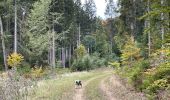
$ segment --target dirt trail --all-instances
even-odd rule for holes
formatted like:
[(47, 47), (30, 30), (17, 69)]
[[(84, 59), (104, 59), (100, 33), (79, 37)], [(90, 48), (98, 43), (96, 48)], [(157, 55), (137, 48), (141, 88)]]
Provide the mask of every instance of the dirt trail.
[[(92, 78), (91, 78), (88, 80), (84, 82), (82, 82), (82, 88), (79, 88), (75, 89), (75, 94), (73, 98), (73, 100), (85, 100), (85, 97), (84, 92), (87, 85), (92, 81), (98, 78), (105, 76), (110, 75), (110, 72), (108, 71), (107, 70), (105, 74), (100, 74), (102, 75), (95, 76)], [(107, 72), (108, 72), (108, 73), (107, 74)]]
[(84, 94), (83, 96), (85, 88), (87, 84), (91, 82), (93, 80), (99, 77), (95, 77), (93, 78), (92, 78), (86, 81), (87, 82), (82, 82), (82, 86), (83, 84), (82, 88), (79, 88), (75, 89), (75, 95), (73, 100), (86, 100), (84, 98)]
[[(138, 93), (134, 91), (134, 90), (129, 87), (127, 88), (121, 80), (117, 76), (112, 74), (113, 75), (105, 75), (107, 74), (103, 75), (96, 76), (84, 82), (81, 83), (83, 83), (83, 87), (78, 89), (75, 89), (75, 94), (73, 98), (73, 100), (85, 100), (85, 97), (84, 92), (87, 85), (92, 81), (98, 78), (102, 77), (101, 82), (99, 83), (99, 87), (101, 91), (103, 96), (105, 99), (106, 100), (147, 100), (143, 94), (142, 93)], [(104, 75), (105, 76), (107, 77), (103, 77)]]
[(126, 85), (122, 84), (121, 80), (114, 75), (110, 76), (112, 77), (108, 77), (102, 80), (100, 86), (100, 87), (102, 91), (105, 95), (106, 100), (147, 100), (143, 94), (142, 93), (138, 93), (133, 90), (130, 88), (125, 87), (125, 86)]
[(111, 91), (109, 91), (109, 87), (110, 88), (106, 83), (105, 85), (105, 81), (109, 78), (107, 77), (103, 79), (100, 84), (100, 88), (104, 94), (104, 97), (108, 100), (118, 100), (114, 97), (113, 96)]

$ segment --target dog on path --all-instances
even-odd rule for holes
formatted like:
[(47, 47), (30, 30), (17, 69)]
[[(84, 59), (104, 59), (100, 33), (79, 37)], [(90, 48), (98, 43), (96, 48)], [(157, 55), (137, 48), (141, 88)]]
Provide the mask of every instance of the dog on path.
[(77, 87), (82, 88), (82, 84), (81, 80), (75, 80), (75, 88), (79, 88)]

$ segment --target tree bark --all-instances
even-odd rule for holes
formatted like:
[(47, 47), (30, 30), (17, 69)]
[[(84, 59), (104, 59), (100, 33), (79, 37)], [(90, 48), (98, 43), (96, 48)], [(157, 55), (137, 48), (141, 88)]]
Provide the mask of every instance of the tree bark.
[(62, 47), (62, 63), (64, 69), (65, 67), (65, 48)]
[[(165, 29), (163, 23), (165, 22), (163, 22), (165, 18), (164, 17), (164, 13), (162, 11), (161, 15), (161, 19), (162, 23), (161, 28), (161, 32), (162, 44), (161, 49), (163, 50), (165, 48), (164, 45), (164, 41)], [(163, 63), (164, 61), (164, 52), (161, 52), (161, 59)], [(161, 6), (164, 6), (164, 0), (161, 0)]]
[(79, 29), (78, 42), (78, 47), (81, 43), (80, 37), (82, 36), (80, 36), (81, 32), (80, 34), (81, 30), (80, 31), (81, 28), (79, 23)]
[(52, 67), (55, 68), (55, 57), (56, 59), (55, 54), (55, 34), (54, 29), (53, 27), (53, 31), (52, 42)]
[(0, 22), (1, 36), (2, 46), (3, 52), (3, 56), (5, 69), (7, 72), (8, 69), (6, 57), (6, 51), (4, 38), (3, 29), (2, 20), (0, 16)]
[[(151, 38), (150, 29), (148, 32), (148, 57), (150, 57), (151, 53)], [(148, 14), (150, 11), (150, 0), (148, 0), (147, 3), (148, 8), (147, 9)], [(150, 18), (148, 18), (147, 25), (148, 28), (150, 28)]]
[(14, 17), (15, 15), (15, 20), (14, 33), (14, 52), (17, 53), (17, 7), (16, 0), (14, 0), (14, 8), (15, 12), (14, 10), (15, 14)]
[(71, 54), (72, 56), (71, 51), (71, 44), (69, 47), (69, 68), (71, 65)]
[[(162, 50), (164, 47), (164, 38), (165, 30), (163, 24), (162, 24), (161, 28), (161, 32), (162, 36), (161, 34), (162, 42)], [(161, 21), (164, 21), (164, 13), (162, 11), (161, 16)], [(161, 5), (164, 6), (164, 0), (161, 0)]]

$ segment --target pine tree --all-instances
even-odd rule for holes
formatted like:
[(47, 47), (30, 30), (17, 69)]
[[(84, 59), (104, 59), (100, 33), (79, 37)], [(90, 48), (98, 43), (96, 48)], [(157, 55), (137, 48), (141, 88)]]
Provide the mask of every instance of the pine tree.
[(105, 14), (107, 17), (113, 19), (111, 18), (115, 17), (116, 13), (115, 13), (117, 9), (116, 10), (116, 5), (114, 1), (115, 0), (107, 0), (106, 3), (107, 3), (106, 7)]
[(47, 55), (42, 57), (40, 56), (48, 52), (48, 47), (52, 46), (52, 50), (50, 60), (51, 66), (55, 67), (55, 39), (56, 41), (55, 37), (57, 37), (53, 34), (55, 34), (53, 24), (54, 26), (54, 23), (52, 23), (57, 21), (58, 24), (58, 20), (61, 16), (60, 14), (56, 13), (57, 14), (53, 13), (50, 14), (50, 6), (52, 2), (53, 1), (47, 0), (41, 0), (34, 3), (33, 8), (27, 19), (27, 25), (26, 34), (27, 34), (25, 38), (28, 42), (27, 44), (26, 42), (27, 47), (30, 51), (28, 52), (30, 56), (33, 60), (34, 59), (38, 60), (39, 57), (39, 61), (43, 61), (43, 59), (47, 58)]

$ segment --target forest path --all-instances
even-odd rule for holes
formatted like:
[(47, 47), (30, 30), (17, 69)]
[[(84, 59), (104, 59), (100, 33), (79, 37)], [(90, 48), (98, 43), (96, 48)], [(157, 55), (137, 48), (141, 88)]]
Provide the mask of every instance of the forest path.
[(84, 92), (85, 88), (89, 82), (95, 79), (97, 77), (93, 78), (92, 78), (85, 82), (82, 82), (83, 85), (82, 88), (77, 88), (75, 89), (75, 93), (74, 100), (85, 100), (84, 97)]
[[(80, 72), (63, 74), (61, 78), (51, 79), (46, 80), (42, 80), (37, 83), (37, 87), (32, 91), (35, 91), (35, 93), (29, 96), (31, 97), (28, 98), (32, 98), (29, 100), (41, 100), (44, 98), (48, 98), (43, 100), (143, 100), (147, 100), (142, 93), (138, 93), (134, 91), (134, 89), (124, 83), (120, 77), (115, 74), (114, 73), (113, 69), (99, 69), (101, 70), (96, 70), (88, 72)], [(76, 80), (78, 79), (82, 81), (82, 88), (74, 88), (74, 80)]]
[(103, 94), (104, 94), (104, 98), (107, 100), (147, 100), (145, 96), (144, 95), (144, 94), (136, 92), (131, 86), (126, 86), (125, 83), (123, 83), (121, 79), (114, 74), (112, 76), (104, 78), (101, 82), (100, 84), (100, 88)]
[(110, 77), (108, 77), (104, 78), (100, 83), (100, 88), (102, 92), (103, 94), (104, 92), (104, 98), (106, 98), (108, 100), (118, 100), (116, 98), (112, 96), (113, 93), (108, 89), (111, 88), (111, 87), (106, 84), (106, 82), (108, 79), (109, 78), (109, 82), (110, 81)]
[[(102, 73), (101, 75), (95, 76), (91, 78), (90, 78), (86, 81), (82, 82), (83, 86), (84, 87), (75, 89), (74, 94), (73, 100), (147, 100), (143, 94), (141, 93), (136, 92), (132, 87), (128, 86), (127, 87), (125, 83), (121, 82), (123, 81), (117, 76), (118, 75), (112, 74), (108, 72), (109, 73)], [(90, 92), (92, 93), (87, 93)], [(94, 84), (96, 85), (93, 85)], [(92, 88), (89, 88), (90, 87)]]
[(93, 77), (88, 80), (84, 82), (82, 82), (82, 88), (75, 88), (75, 95), (73, 99), (74, 100), (86, 100), (85, 97), (85, 93), (84, 92), (86, 88), (87, 84), (88, 86), (90, 82), (96, 79), (104, 76), (106, 74), (104, 74), (97, 76)]

